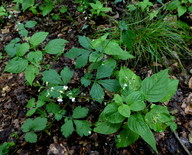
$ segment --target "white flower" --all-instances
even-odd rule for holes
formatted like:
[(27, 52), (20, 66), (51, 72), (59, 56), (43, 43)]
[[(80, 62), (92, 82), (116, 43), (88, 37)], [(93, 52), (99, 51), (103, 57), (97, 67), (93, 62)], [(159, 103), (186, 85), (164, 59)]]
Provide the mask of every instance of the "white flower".
[(63, 89), (66, 90), (68, 89), (68, 86), (63, 86)]
[(59, 102), (63, 102), (63, 99), (62, 98), (58, 98), (57, 101)]
[(51, 87), (51, 91), (55, 90), (54, 89), (54, 87)]
[(91, 133), (91, 131), (88, 131), (89, 136)]
[(126, 83), (123, 85), (123, 89), (125, 89), (128, 85)]
[(72, 102), (75, 102), (75, 98), (71, 98)]

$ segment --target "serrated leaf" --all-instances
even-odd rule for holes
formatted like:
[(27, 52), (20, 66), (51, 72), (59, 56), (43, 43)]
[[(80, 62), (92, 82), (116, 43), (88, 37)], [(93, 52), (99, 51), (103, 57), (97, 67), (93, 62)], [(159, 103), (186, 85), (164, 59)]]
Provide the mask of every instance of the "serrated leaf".
[(166, 89), (166, 96), (159, 102), (167, 102), (168, 101), (173, 97), (177, 90), (179, 82), (179, 80), (172, 79), (168, 79), (168, 85)]
[(32, 127), (33, 129), (33, 120), (29, 118), (30, 119), (26, 119), (24, 123), (22, 124), (21, 128), (23, 132), (26, 132), (31, 131)]
[(12, 40), (11, 41), (8, 45), (5, 46), (5, 50), (8, 55), (12, 57), (16, 55), (16, 50), (20, 45), (18, 42), (21, 40), (18, 38), (16, 38)]
[(66, 118), (65, 122), (61, 127), (61, 131), (65, 138), (69, 137), (73, 132), (74, 130), (73, 124), (72, 120), (67, 120)]
[(131, 110), (135, 111), (139, 111), (143, 110), (146, 106), (145, 102), (144, 101), (144, 97), (138, 90), (137, 92), (133, 92), (127, 96), (125, 102), (126, 100), (126, 102), (129, 106)]
[(43, 54), (42, 53), (41, 51), (37, 51), (33, 52), (29, 52), (27, 55), (28, 60), (33, 64), (38, 67), (40, 67), (39, 63), (42, 59)]
[(156, 152), (158, 152), (156, 146), (156, 142), (153, 134), (148, 126), (145, 122), (141, 114), (133, 114), (135, 115), (131, 115), (129, 118), (128, 123), (129, 130), (130, 129), (134, 132), (141, 136)]
[(15, 73), (20, 73), (24, 71), (28, 65), (28, 61), (26, 59), (18, 57), (14, 57), (16, 58), (11, 59), (6, 66), (5, 69), (6, 72)]
[(125, 89), (127, 87), (128, 87), (130, 91), (135, 91), (139, 89), (141, 84), (141, 80), (139, 76), (137, 76), (134, 72), (127, 68), (123, 67), (122, 67), (119, 72), (119, 82), (122, 88)]
[(36, 108), (31, 108), (33, 109), (28, 110), (26, 114), (27, 117), (31, 116), (36, 112)]
[(55, 114), (59, 112), (60, 111), (60, 107), (56, 104), (52, 102), (46, 105), (46, 109), (48, 113), (54, 113)]
[(77, 48), (74, 48), (70, 49), (67, 53), (66, 51), (65, 56), (71, 59), (72, 59), (81, 55), (85, 53), (89, 53), (88, 50)]
[(28, 108), (35, 107), (35, 98), (31, 98), (28, 102), (26, 106)]
[(107, 105), (104, 109), (100, 115), (100, 119), (98, 120), (106, 120), (111, 123), (120, 123), (124, 121), (125, 119), (125, 117), (121, 115), (118, 111), (119, 104), (115, 103), (111, 103)]
[(45, 102), (42, 100), (38, 100), (36, 104), (36, 107), (39, 108), (43, 106), (44, 104), (45, 106)]
[(46, 38), (49, 33), (47, 32), (38, 32), (34, 34), (29, 40), (30, 44), (32, 44), (33, 47), (35, 47), (42, 43)]
[(39, 73), (39, 69), (36, 67), (32, 65), (28, 65), (25, 71), (25, 79), (26, 77), (27, 83), (28, 81), (31, 86), (32, 86), (32, 84), (35, 78)]
[(57, 54), (61, 52), (63, 52), (65, 45), (68, 41), (67, 41), (63, 39), (56, 39), (49, 41), (47, 45), (46, 43), (45, 49), (45, 52), (51, 54)]
[(116, 147), (126, 147), (130, 145), (136, 141), (138, 140), (139, 136), (139, 135), (129, 129), (124, 129), (119, 133), (121, 134), (117, 135), (116, 140)]
[(179, 17), (186, 13), (187, 12), (187, 8), (184, 6), (180, 5), (178, 8), (178, 15)]
[(24, 11), (30, 7), (32, 7), (34, 4), (34, 0), (23, 0), (21, 4), (22, 4), (22, 10)]
[(149, 102), (156, 102), (160, 101), (165, 97), (167, 92), (166, 91), (168, 83), (168, 69), (167, 69), (165, 70), (164, 70), (160, 72), (155, 74), (150, 77), (145, 78), (142, 82), (141, 86), (141, 90), (144, 94), (146, 98)]
[(75, 62), (76, 62), (75, 66), (76, 68), (80, 68), (86, 66), (88, 62), (88, 59), (89, 53), (85, 53), (83, 54), (77, 58)]
[(111, 92), (115, 92), (119, 91), (120, 87), (119, 82), (116, 80), (111, 79), (108, 79), (104, 80), (99, 80), (98, 83), (102, 85), (104, 88)]
[(42, 77), (43, 81), (53, 84), (62, 84), (62, 81), (59, 74), (54, 70), (50, 69), (51, 70), (45, 71), (42, 73), (43, 77), (43, 79)]
[(89, 38), (84, 36), (78, 36), (78, 40), (81, 46), (87, 49), (91, 49), (91, 43), (90, 45), (91, 42)]
[(97, 62), (103, 59), (104, 55), (103, 53), (96, 52), (92, 52), (89, 57), (89, 62)]
[(88, 136), (91, 130), (90, 126), (92, 125), (87, 121), (85, 120), (74, 120), (74, 123), (76, 127), (76, 131), (79, 135), (79, 136), (83, 137), (81, 136)]
[(102, 63), (100, 67), (98, 67), (96, 77), (96, 79), (99, 79), (111, 76), (111, 75), (113, 71), (116, 66), (116, 61), (113, 59), (108, 59), (106, 60)]
[(24, 56), (26, 52), (27, 53), (29, 51), (30, 47), (28, 43), (22, 43), (24, 44), (20, 44), (17, 48), (16, 51), (16, 55), (19, 56)]
[(122, 105), (118, 107), (118, 111), (122, 116), (126, 117), (130, 117), (131, 111), (129, 106), (125, 104), (122, 104)]
[(77, 107), (73, 110), (73, 113), (72, 118), (78, 119), (79, 118), (83, 118), (87, 116), (89, 109), (79, 106)]
[(64, 85), (65, 85), (70, 81), (73, 76), (74, 72), (69, 69), (69, 67), (65, 67), (61, 72), (60, 74), (62, 78)]
[(54, 116), (57, 121), (60, 121), (62, 119), (66, 112), (65, 110), (61, 110), (57, 113), (55, 113), (55, 116)]
[(90, 85), (91, 83), (91, 78), (94, 76), (90, 73), (86, 73), (81, 79), (81, 84), (82, 84), (86, 87)]
[(32, 143), (36, 143), (37, 141), (37, 134), (36, 134), (33, 132), (28, 132), (30, 133), (26, 133), (25, 137), (24, 137), (27, 142)]
[(49, 14), (52, 10), (54, 6), (54, 3), (51, 1), (47, 1), (49, 2), (46, 2), (42, 5), (39, 7), (42, 12), (42, 15), (45, 16)]
[(38, 117), (34, 119), (33, 122), (33, 130), (38, 131), (44, 130), (46, 127), (47, 122), (47, 118), (44, 118)]
[(93, 131), (101, 134), (106, 134), (106, 135), (114, 133), (118, 131), (121, 126), (122, 123), (117, 123), (117, 124), (106, 122), (108, 121), (103, 121), (101, 122), (96, 122), (95, 126), (96, 124), (96, 126)]
[(27, 21), (25, 25), (25, 27), (29, 28), (33, 28), (37, 23), (36, 21)]
[(95, 82), (92, 87), (90, 91), (90, 93), (91, 97), (95, 100), (101, 101), (104, 97), (104, 92), (101, 86)]

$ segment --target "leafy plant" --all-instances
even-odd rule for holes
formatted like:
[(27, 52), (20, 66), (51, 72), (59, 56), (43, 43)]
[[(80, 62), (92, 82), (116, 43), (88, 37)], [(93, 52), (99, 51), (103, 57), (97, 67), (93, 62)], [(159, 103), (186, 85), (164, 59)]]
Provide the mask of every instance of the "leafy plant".
[[(174, 124), (174, 117), (169, 114), (167, 107), (159, 105), (152, 104), (152, 102), (162, 102), (169, 101), (175, 93), (177, 89), (178, 84), (178, 80), (168, 78), (168, 69), (162, 71), (144, 79), (143, 81), (133, 72), (129, 69), (122, 67), (118, 74), (119, 80), (121, 87), (121, 93), (114, 96), (113, 102), (108, 104), (102, 112), (99, 117), (98, 121), (95, 125), (94, 131), (98, 133), (105, 134), (111, 134), (116, 132), (120, 130), (120, 134), (117, 135), (116, 139), (116, 143), (117, 147), (126, 147), (136, 141), (140, 136), (157, 152), (156, 144), (154, 136), (151, 129), (157, 132), (163, 132), (169, 126), (173, 132), (177, 127), (175, 122)], [(147, 106), (147, 102), (149, 102), (151, 106)]]
[(20, 5), (22, 6), (22, 10), (24, 11), (28, 9), (29, 8), (34, 6), (35, 2), (34, 0), (14, 0), (13, 2), (17, 3), (16, 4), (14, 8), (17, 10), (18, 10)]
[(31, 28), (35, 26), (37, 22), (33, 21), (27, 21), (25, 25), (23, 24), (19, 24), (18, 27), (20, 35), (25, 37), (24, 39), (25, 43), (21, 43), (20, 44), (21, 40), (20, 38), (16, 38), (11, 41), (5, 48), (5, 50), (9, 56), (13, 57), (12, 58), (8, 63), (6, 66), (4, 71), (12, 73), (20, 73), (24, 71), (25, 73), (25, 77), (27, 81), (31, 86), (36, 76), (38, 75), (41, 68), (40, 62), (42, 61), (44, 54), (54, 54), (58, 55), (62, 54), (64, 47), (67, 42), (66, 40), (62, 39), (56, 39), (49, 41), (46, 45), (44, 49), (44, 51), (37, 50), (37, 47), (45, 40), (48, 35), (48, 32), (38, 32), (33, 35), (30, 37), (27, 36), (29, 32), (24, 28)]
[(9, 153), (10, 146), (11, 147), (15, 145), (15, 143), (13, 142), (4, 142), (4, 143), (0, 145), (0, 154), (3, 155), (8, 155)]
[(0, 6), (0, 18), (4, 16), (8, 16), (8, 14), (6, 10), (3, 6)]

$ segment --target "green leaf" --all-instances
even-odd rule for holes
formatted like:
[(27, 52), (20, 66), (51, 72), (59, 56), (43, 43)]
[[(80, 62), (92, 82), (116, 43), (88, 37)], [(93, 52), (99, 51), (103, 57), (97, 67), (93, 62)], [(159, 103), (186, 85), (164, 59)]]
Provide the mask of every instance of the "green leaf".
[(145, 78), (142, 82), (141, 86), (141, 90), (144, 94), (146, 98), (149, 102), (156, 102), (160, 101), (166, 96), (167, 92), (166, 89), (167, 91), (168, 81), (168, 69), (164, 70), (160, 72), (155, 74), (150, 77)]
[(28, 108), (36, 107), (35, 106), (35, 98), (31, 98), (28, 102), (26, 106)]
[(28, 43), (24, 43), (19, 46), (18, 47), (16, 50), (16, 55), (19, 56), (24, 56), (26, 52), (27, 53), (29, 51), (30, 47)]
[(46, 2), (45, 2), (39, 7), (42, 12), (42, 15), (45, 16), (49, 14), (52, 10), (54, 8), (54, 4), (53, 1), (48, 1)]
[(59, 121), (62, 119), (66, 112), (65, 110), (61, 110), (57, 113), (55, 113), (55, 118), (58, 122)]
[[(192, 12), (192, 6), (190, 6), (189, 8), (188, 6), (188, 10), (191, 14)], [(191, 3), (192, 3), (192, 2), (191, 1)]]
[(36, 106), (38, 108), (43, 107), (41, 106), (45, 105), (45, 102), (42, 100), (38, 100)]
[(33, 64), (38, 67), (40, 67), (39, 63), (42, 59), (42, 55), (43, 56), (41, 51), (34, 51), (36, 52), (31, 52), (27, 54), (27, 59)]
[(18, 42), (21, 40), (18, 38), (16, 38), (12, 40), (11, 41), (8, 45), (5, 46), (5, 50), (8, 55), (12, 57), (16, 55), (16, 50), (20, 45)]
[(22, 4), (22, 10), (24, 11), (30, 7), (32, 7), (34, 4), (34, 0), (23, 0), (21, 4)]
[(136, 91), (138, 92), (133, 92), (126, 97), (126, 102), (129, 106), (131, 110), (135, 111), (139, 111), (143, 110), (146, 106), (145, 102), (144, 101), (144, 96), (140, 93), (142, 92), (140, 92)]
[(72, 120), (65, 119), (65, 123), (61, 126), (61, 131), (65, 138), (69, 137), (73, 132), (74, 130), (73, 124)]
[(14, 73), (20, 73), (24, 71), (28, 65), (28, 61), (26, 59), (18, 57), (16, 57), (14, 58), (8, 62), (8, 63), (5, 68), (6, 73), (7, 72)]
[(38, 32), (34, 34), (29, 40), (30, 44), (32, 44), (33, 47), (35, 47), (41, 44), (46, 38), (49, 33), (47, 32)]
[(180, 5), (178, 8), (178, 15), (179, 17), (183, 15), (187, 12), (187, 8), (184, 6)]
[(26, 132), (31, 131), (32, 127), (33, 129), (33, 120), (29, 118), (30, 119), (26, 119), (24, 123), (22, 124), (21, 128), (23, 132)]
[(179, 0), (173, 0), (172, 2), (168, 4), (167, 9), (168, 10), (172, 11), (179, 7), (180, 3)]
[(60, 111), (60, 107), (56, 104), (52, 102), (46, 105), (46, 109), (48, 113), (54, 113), (55, 114), (59, 112)]
[(126, 147), (130, 145), (136, 141), (138, 140), (139, 136), (139, 135), (129, 129), (124, 129), (119, 133), (121, 134), (117, 135), (116, 140), (116, 147)]
[(92, 87), (90, 91), (90, 94), (93, 99), (98, 101), (98, 99), (101, 103), (101, 101), (104, 97), (104, 92), (101, 86), (95, 82)]
[(92, 52), (89, 57), (89, 62), (98, 62), (103, 59), (104, 55), (103, 53), (96, 52)]
[(90, 73), (86, 73), (81, 79), (81, 83), (86, 87), (90, 85), (91, 83), (91, 78), (94, 76)]
[(49, 41), (47, 45), (46, 43), (45, 49), (45, 52), (51, 54), (57, 54), (61, 52), (63, 52), (65, 45), (67, 42), (66, 40), (62, 39), (56, 39)]
[(96, 126), (93, 131), (101, 134), (112, 134), (118, 131), (121, 126), (122, 123), (115, 123), (117, 124), (106, 122), (108, 121), (103, 121), (101, 122), (96, 122), (95, 126), (96, 124)]
[(91, 43), (90, 45), (91, 42), (89, 38), (84, 36), (78, 36), (78, 40), (81, 46), (87, 49), (91, 49)]
[(76, 63), (75, 67), (78, 68), (79, 68), (83, 67), (87, 64), (88, 60), (89, 53), (85, 53), (83, 54), (76, 59)]
[(104, 88), (111, 92), (115, 92), (119, 91), (120, 87), (119, 82), (116, 80), (111, 79), (108, 79), (104, 80), (99, 80), (98, 83), (102, 85)]
[[(111, 123), (120, 123), (124, 121), (125, 119), (125, 117), (119, 113), (118, 108), (119, 108), (119, 104), (115, 103), (111, 103), (107, 105), (100, 115), (100, 119), (98, 120), (106, 120)], [(129, 113), (130, 115), (130, 112)]]
[(122, 104), (122, 105), (118, 107), (118, 111), (122, 116), (126, 117), (130, 117), (131, 111), (129, 106), (125, 104)]
[(74, 72), (69, 69), (69, 67), (65, 67), (61, 72), (60, 74), (62, 78), (63, 82), (65, 85), (68, 84), (68, 83), (71, 79), (73, 76)]
[(70, 49), (67, 53), (66, 51), (65, 56), (71, 59), (72, 59), (81, 55), (85, 53), (89, 53), (89, 51), (84, 49), (77, 48), (74, 48)]
[(91, 125), (88, 121), (84, 120), (74, 120), (74, 123), (76, 127), (76, 131), (81, 137), (84, 136), (88, 136), (90, 134), (91, 128), (90, 127)]
[(168, 101), (173, 97), (177, 90), (179, 82), (179, 80), (172, 79), (168, 79), (168, 85), (166, 89), (166, 96), (159, 102), (167, 102)]
[(32, 143), (36, 143), (37, 141), (37, 134), (36, 134), (33, 132), (28, 132), (30, 133), (26, 133), (25, 137), (24, 137), (27, 142)]
[(158, 105), (154, 105), (150, 111), (145, 115), (145, 120), (147, 124), (148, 124), (150, 128), (157, 132), (161, 132), (165, 131), (166, 127), (172, 124), (173, 122), (174, 124), (174, 117), (170, 115), (168, 110), (167, 107)]
[(34, 26), (38, 23), (35, 21), (27, 21), (25, 25), (26, 28), (31, 28), (36, 27)]
[(122, 33), (121, 42), (122, 40), (123, 45), (124, 45), (129, 49), (132, 51), (133, 49), (134, 42), (136, 38), (136, 35), (134, 31), (129, 29), (130, 30), (124, 30)]
[(73, 110), (73, 113), (72, 118), (78, 119), (79, 118), (83, 118), (87, 116), (89, 109), (79, 106), (77, 107)]
[(122, 97), (118, 94), (115, 94), (113, 99), (115, 102), (116, 103), (120, 104), (119, 105), (123, 104), (123, 102), (124, 102)]
[(141, 80), (139, 76), (137, 76), (134, 72), (127, 68), (123, 67), (122, 66), (119, 72), (119, 82), (122, 88), (125, 89), (127, 87), (128, 87), (130, 91), (135, 91), (139, 89), (141, 84)]
[(135, 115), (131, 115), (129, 118), (128, 123), (129, 130), (130, 129), (134, 132), (141, 136), (156, 152), (158, 152), (156, 146), (156, 142), (153, 134), (148, 126), (145, 122), (141, 114), (133, 114)]
[(42, 73), (43, 77), (43, 79), (42, 77), (43, 81), (53, 84), (62, 84), (62, 81), (59, 74), (54, 70), (50, 69), (51, 70), (45, 71)]
[(33, 109), (28, 110), (26, 114), (27, 117), (31, 116), (35, 113), (37, 109), (35, 108), (31, 108)]
[(38, 131), (44, 130), (46, 127), (47, 122), (47, 118), (44, 118), (38, 117), (34, 119), (33, 122), (33, 130)]
[(25, 71), (25, 79), (26, 77), (27, 83), (28, 81), (31, 86), (32, 86), (32, 84), (35, 78), (39, 73), (39, 69), (36, 67), (32, 65), (28, 65)]
[(105, 60), (97, 70), (96, 79), (99, 79), (111, 76), (111, 75), (113, 71), (116, 66), (116, 61), (113, 59), (108, 59), (106, 60)]

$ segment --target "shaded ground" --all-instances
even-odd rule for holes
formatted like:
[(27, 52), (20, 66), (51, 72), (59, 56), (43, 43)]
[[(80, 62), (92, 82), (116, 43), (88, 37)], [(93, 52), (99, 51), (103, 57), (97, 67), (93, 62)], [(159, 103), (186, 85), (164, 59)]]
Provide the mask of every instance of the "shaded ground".
[[(45, 18), (40, 15), (34, 16), (30, 12), (20, 13), (15, 11), (15, 16), (13, 16), (4, 23), (0, 25), (0, 51), (2, 51), (4, 58), (0, 60), (0, 144), (4, 142), (15, 141), (16, 147), (12, 150), (12, 154), (21, 154), (34, 155), (53, 154), (56, 149), (58, 155), (63, 154), (89, 154), (93, 155), (104, 154), (108, 155), (117, 154), (127, 155), (131, 154), (144, 154), (146, 155), (155, 154), (153, 150), (141, 139), (129, 147), (116, 149), (115, 144), (115, 135), (109, 135), (107, 136), (94, 133), (87, 137), (79, 137), (78, 135), (74, 134), (68, 138), (63, 137), (60, 131), (61, 124), (55, 124), (49, 129), (50, 135), (45, 132), (40, 133), (37, 143), (33, 144), (26, 143), (24, 139), (24, 134), (21, 130), (21, 126), (27, 117), (25, 115), (27, 110), (25, 107), (28, 100), (32, 97), (36, 97), (38, 93), (38, 88), (34, 87), (26, 86), (25, 82), (24, 73), (16, 74), (2, 73), (7, 62), (10, 58), (6, 56), (5, 51), (2, 49), (13, 39), (19, 36), (16, 27), (16, 23), (30, 20), (34, 20), (38, 21), (38, 25), (33, 29), (29, 31), (30, 35), (37, 31), (45, 31), (50, 33), (47, 40), (57, 38), (62, 38), (69, 41), (66, 48), (66, 51), (72, 47), (78, 47), (77, 35), (93, 36), (96, 32), (97, 29), (110, 26), (110, 24), (106, 19), (101, 20), (85, 19), (85, 15), (76, 11), (76, 5), (71, 1), (68, 0), (64, 2), (68, 7), (69, 13), (73, 20), (73, 21), (66, 17), (59, 21), (53, 21), (46, 17)], [(159, 154), (178, 154), (183, 155), (187, 154), (187, 151), (192, 151), (192, 84), (192, 80), (190, 72), (183, 75), (180, 71), (175, 72), (173, 68), (173, 76), (180, 80), (179, 89), (174, 97), (167, 105), (172, 113), (176, 118), (176, 122), (178, 126), (176, 133), (171, 133), (168, 129), (165, 133), (155, 134)], [(88, 119), (93, 125), (104, 106), (100, 104), (96, 103), (91, 104), (86, 102), (80, 103), (75, 102), (75, 105), (71, 105), (69, 109), (75, 107), (73, 106), (81, 105), (89, 108), (90, 112)], [(51, 68), (60, 69), (67, 65), (73, 67), (71, 61), (62, 56), (56, 61), (52, 63), (52, 57), (47, 56), (45, 60), (46, 64), (51, 64)], [(146, 75), (150, 70), (150, 68), (144, 67), (138, 67), (137, 72), (141, 75)], [(111, 5), (112, 9), (120, 14), (122, 13), (123, 4), (116, 5)], [(74, 79), (74, 85), (78, 80), (82, 70), (78, 70)], [(10, 2), (6, 2), (9, 9), (12, 10), (13, 4)], [(186, 68), (190, 71), (191, 67), (190, 64), (184, 62)], [(82, 28), (85, 24), (90, 26), (87, 30), (82, 30)], [(182, 143), (187, 148), (184, 148), (181, 144)]]

